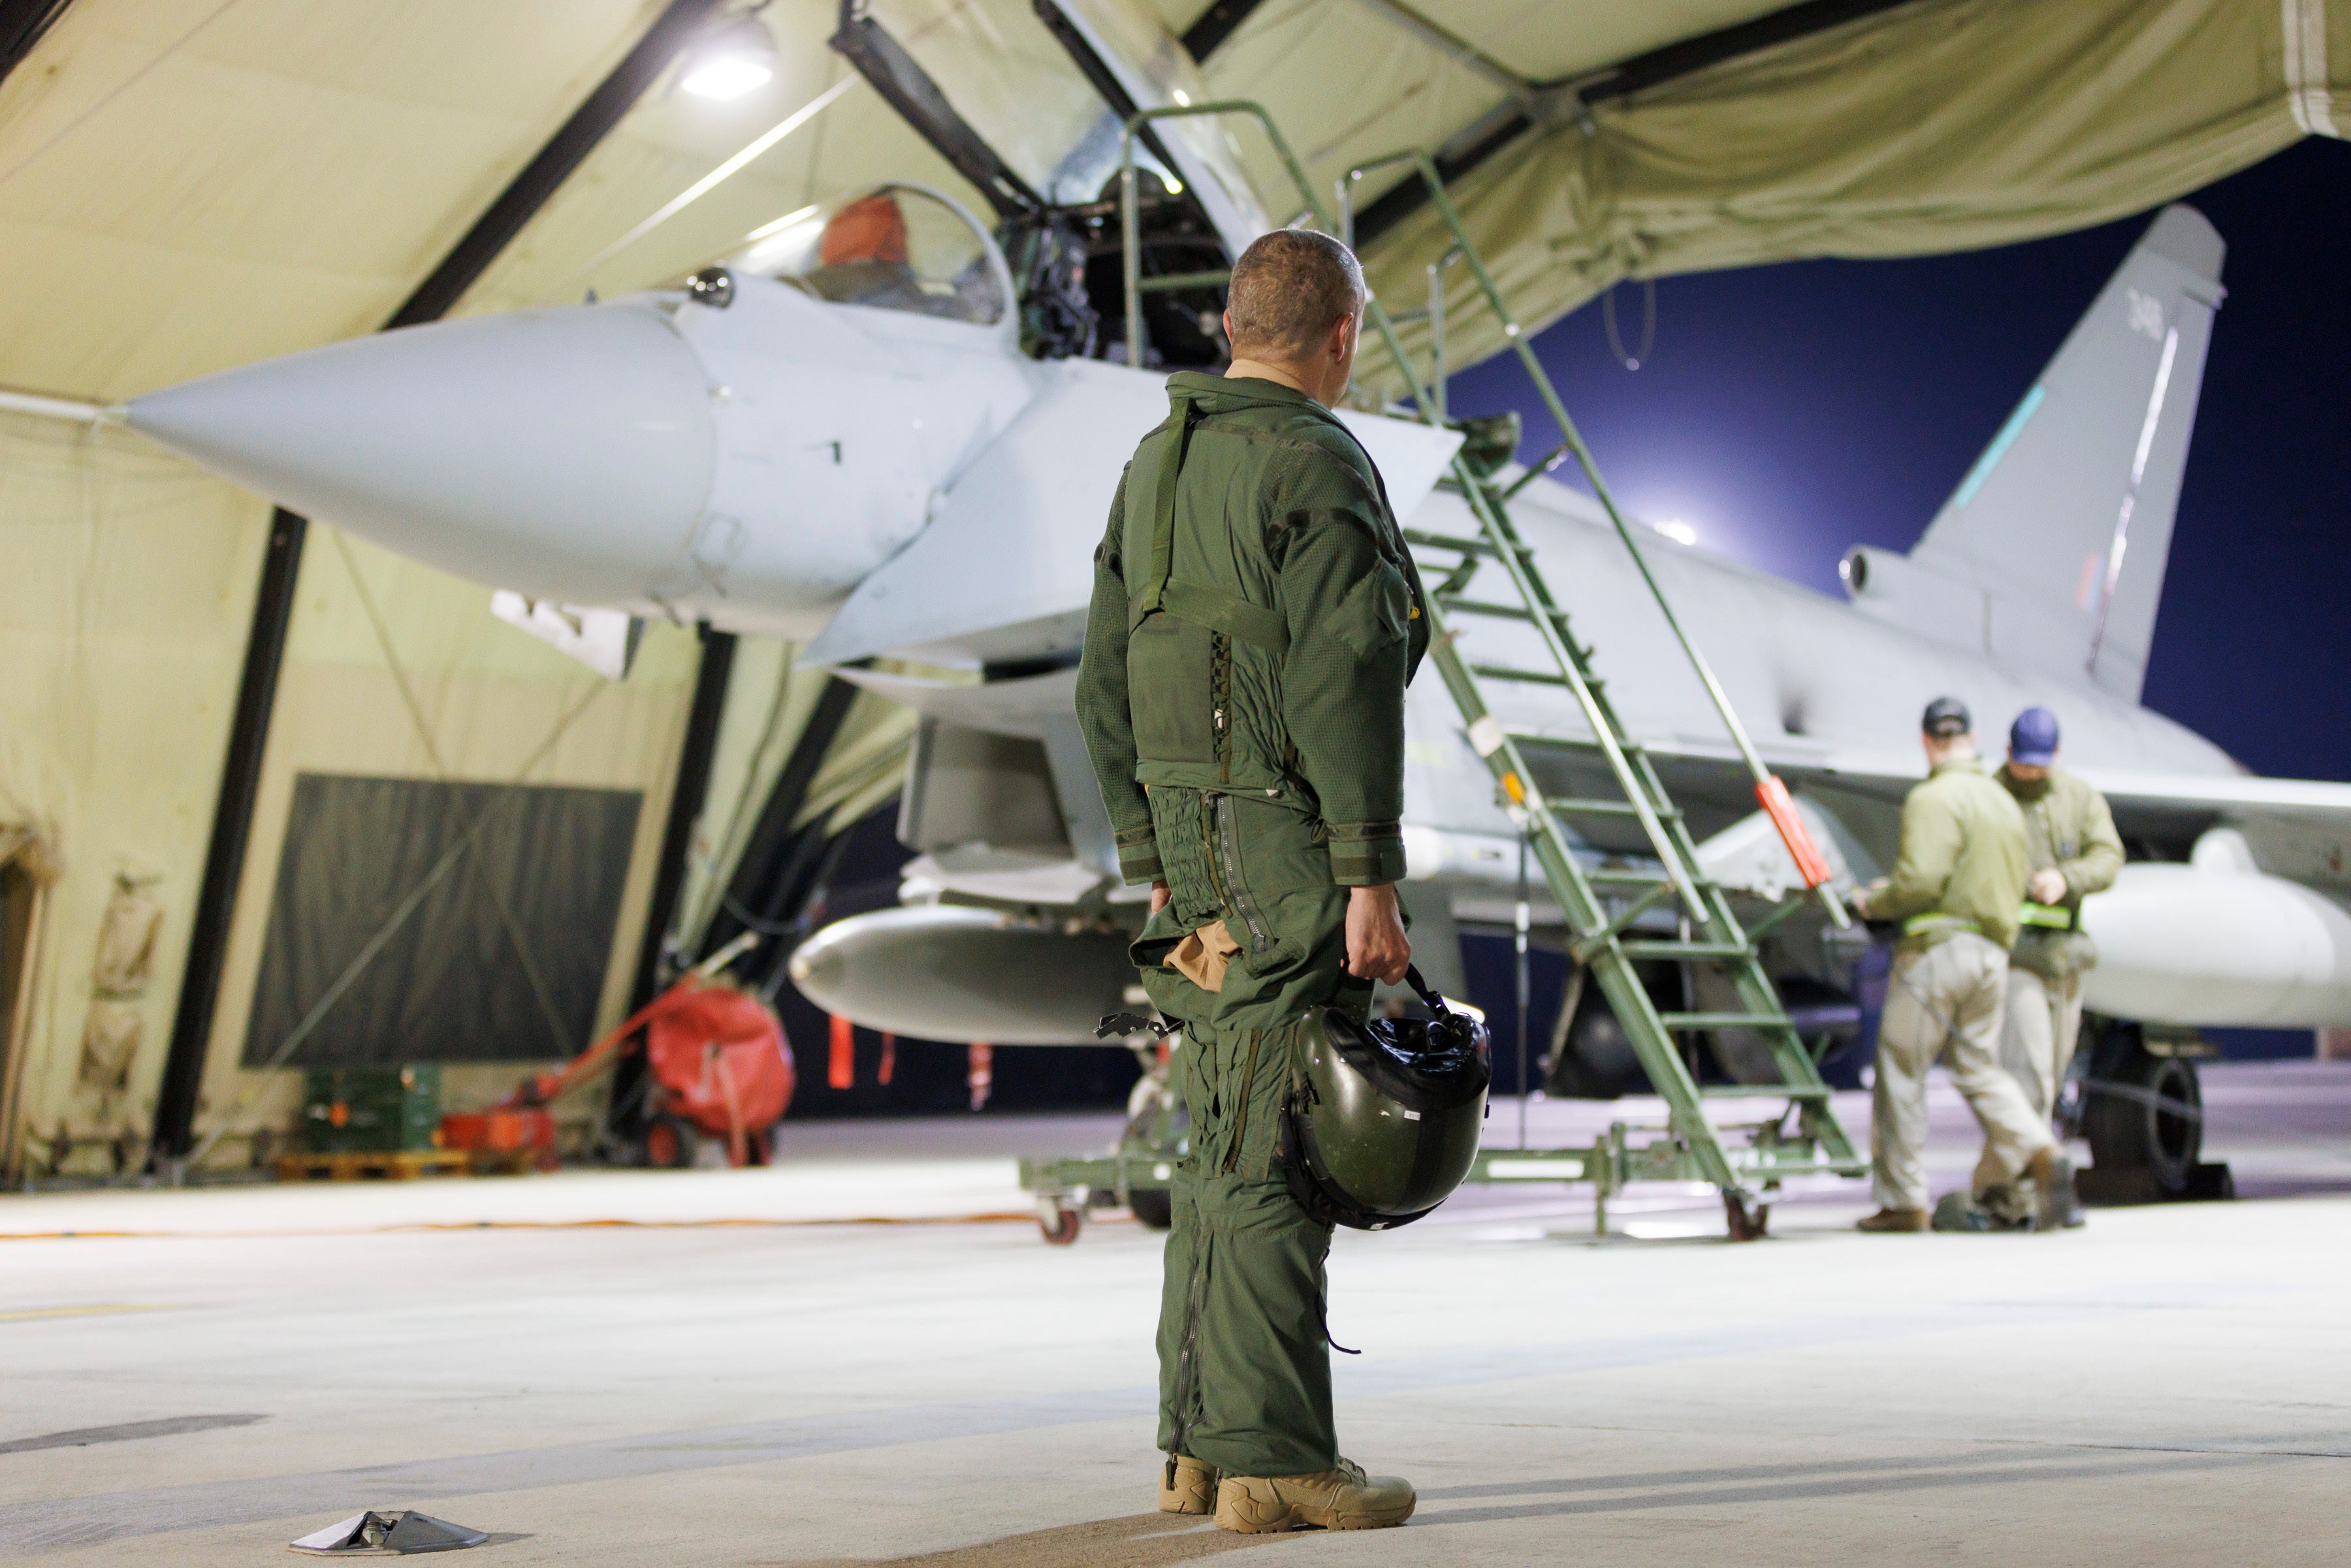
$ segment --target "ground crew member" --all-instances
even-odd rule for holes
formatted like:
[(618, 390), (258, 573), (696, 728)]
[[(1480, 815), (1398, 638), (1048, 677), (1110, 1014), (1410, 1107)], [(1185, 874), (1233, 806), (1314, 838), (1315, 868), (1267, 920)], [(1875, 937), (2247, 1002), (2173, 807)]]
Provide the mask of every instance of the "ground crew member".
[(1159, 1332), (1161, 1509), (1205, 1514), (1231, 1530), (1401, 1524), (1416, 1500), (1407, 1482), (1367, 1476), (1337, 1452), (1331, 1403), (1323, 1270), (1332, 1234), (1290, 1197), (1275, 1158), (1301, 1014), (1328, 1004), (1366, 1016), (1375, 980), (1400, 980), (1410, 954), (1394, 885), (1405, 871), (1401, 834), (1404, 690), (1426, 645), (1420, 584), (1374, 464), (1329, 408), (1348, 386), (1366, 295), (1359, 265), (1337, 240), (1285, 229), (1255, 241), (1232, 270), (1225, 323), (1234, 359), (1226, 375), (1186, 371), (1169, 378), (1170, 416), (1144, 438), (1123, 477), (1101, 549), (1078, 685), (1078, 710), (1128, 883), (1152, 883), (1152, 916), (1133, 950), (1152, 1001), (1184, 1030), (1177, 1061), (1192, 1121), (1188, 1157), (1176, 1170)]
[(1879, 1211), (1858, 1223), (1865, 1232), (1922, 1231), (1929, 1227), (1923, 1155), (1927, 1126), (1926, 1082), (1928, 1068), (1941, 1057), (1986, 1134), (1982, 1167), (2005, 1185), (2028, 1171), (2037, 1184), (2043, 1228), (2079, 1222), (2070, 1168), (2048, 1128), (1998, 1060), (2009, 948), (2015, 940), (2029, 873), (2024, 822), (2015, 801), (1979, 768), (1969, 712), (1959, 699), (1944, 696), (1924, 710), (1921, 737), (1931, 773), (1904, 800), (1897, 866), (1890, 881), (1855, 893), (1853, 905), (1865, 918), (1903, 922), (1879, 1036), (1873, 1099), (1873, 1175)]
[(2055, 767), (2060, 747), (2059, 721), (2049, 709), (2032, 706), (2020, 715), (2011, 726), (2008, 762), (1994, 775), (2023, 810), (2032, 872), (2019, 938), (2011, 955), (2002, 1039), (2002, 1061), (2043, 1118), (2050, 1116), (2076, 1047), (2082, 1011), (2082, 974), (2096, 964), (2096, 946), (2080, 925), (2080, 904), (2085, 896), (2111, 887), (2126, 856), (2106, 800), (2085, 781)]

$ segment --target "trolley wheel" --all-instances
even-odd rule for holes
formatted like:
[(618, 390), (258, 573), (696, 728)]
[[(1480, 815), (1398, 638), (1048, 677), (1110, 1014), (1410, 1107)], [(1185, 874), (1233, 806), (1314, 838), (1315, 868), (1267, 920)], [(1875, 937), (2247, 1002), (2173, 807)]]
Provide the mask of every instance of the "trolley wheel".
[(643, 1140), (645, 1164), (655, 1168), (682, 1169), (695, 1165), (700, 1140), (695, 1128), (682, 1118), (671, 1114), (654, 1118), (647, 1126)]
[(1737, 1193), (1724, 1189), (1722, 1197), (1727, 1217), (1729, 1239), (1734, 1241), (1750, 1241), (1762, 1239), (1767, 1235), (1770, 1203), (1755, 1203), (1750, 1208), (1748, 1199)]
[(1128, 1197), (1128, 1207), (1134, 1219), (1144, 1227), (1155, 1230), (1168, 1230), (1173, 1225), (1173, 1197), (1171, 1190), (1165, 1188), (1138, 1188), (1130, 1190)]
[(1043, 1240), (1049, 1245), (1064, 1247), (1071, 1245), (1079, 1239), (1082, 1217), (1078, 1209), (1066, 1204), (1057, 1204), (1049, 1211), (1040, 1210), (1039, 1224)]

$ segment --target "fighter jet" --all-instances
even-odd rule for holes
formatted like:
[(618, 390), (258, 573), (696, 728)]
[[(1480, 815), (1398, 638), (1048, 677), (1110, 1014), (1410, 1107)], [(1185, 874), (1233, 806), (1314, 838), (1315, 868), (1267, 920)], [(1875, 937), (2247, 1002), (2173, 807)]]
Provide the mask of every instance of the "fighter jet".
[[(1059, 154), (1001, 154), (974, 121), (1018, 117), (1022, 107), (949, 100), (927, 61), (862, 7), (845, 7), (839, 47), (996, 207), (989, 218), (913, 183), (852, 193), (674, 286), (605, 301), (408, 328), (225, 372), (131, 402), (131, 425), (271, 499), (505, 592), (514, 617), (569, 627), (645, 615), (806, 642), (802, 659), (924, 715), (904, 798), (904, 907), (838, 923), (801, 948), (791, 972), (818, 1003), (870, 1026), (930, 1038), (1084, 1043), (1133, 983), (1118, 933), (1139, 920), (1138, 890), (1124, 889), (1071, 709), (1091, 563), (1125, 455), (1165, 412), (1164, 371), (1221, 363), (1213, 283), (1151, 293), (1143, 342), (1129, 342), (1116, 306), (1121, 235), (1110, 197), (1125, 116), (1205, 94), (1180, 46), (1124, 0), (1043, 4), (1092, 99), (1057, 118)], [(2099, 1013), (2158, 1025), (2351, 1026), (2351, 785), (2254, 779), (2212, 744), (2139, 703), (2221, 273), (2222, 239), (2193, 209), (2160, 213), (1909, 553), (1853, 549), (1842, 603), (1659, 534), (1644, 545), (1658, 580), (1844, 880), (1889, 867), (1900, 795), (1923, 771), (1911, 738), (1927, 699), (1956, 693), (1992, 730), (2032, 704), (2061, 716), (2067, 764), (2108, 793), (2134, 860), (2085, 915), (2103, 954), (2087, 995)], [(1714, 878), (1763, 901), (1790, 894), (1796, 874), (1617, 533), (1582, 493), (1537, 477), (1511, 503), (1629, 727), (1661, 761)], [(1452, 921), (1501, 918), (1517, 894), (1519, 835), (1445, 690), (1424, 677), (1408, 708), (1407, 890), (1432, 958)], [(1144, 136), (1146, 270), (1185, 274), (1222, 266), (1271, 221), (1221, 133), (1194, 120)], [(1349, 412), (1407, 528), (1436, 537), (1477, 532), (1461, 497), (1437, 486), (1462, 436), (1405, 417)], [(1591, 733), (1558, 689), (1514, 685), (1488, 696), (1570, 794)], [(1770, 949), (1783, 983), (1849, 995), (1853, 956), (1796, 920)], [(1460, 629), (1472, 664), (1538, 663), (1531, 628), (1485, 620)], [(1594, 862), (1648, 852), (1594, 828), (1583, 840)]]

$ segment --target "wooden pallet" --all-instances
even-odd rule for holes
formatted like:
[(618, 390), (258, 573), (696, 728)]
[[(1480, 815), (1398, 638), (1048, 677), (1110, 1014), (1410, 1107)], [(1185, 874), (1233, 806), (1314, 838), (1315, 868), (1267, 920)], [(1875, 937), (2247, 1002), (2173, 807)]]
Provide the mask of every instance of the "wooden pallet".
[(380, 1152), (301, 1153), (282, 1155), (277, 1163), (277, 1175), (281, 1181), (409, 1180), (423, 1176), (465, 1175), (473, 1166), (473, 1156), (464, 1150), (425, 1150), (420, 1151)]

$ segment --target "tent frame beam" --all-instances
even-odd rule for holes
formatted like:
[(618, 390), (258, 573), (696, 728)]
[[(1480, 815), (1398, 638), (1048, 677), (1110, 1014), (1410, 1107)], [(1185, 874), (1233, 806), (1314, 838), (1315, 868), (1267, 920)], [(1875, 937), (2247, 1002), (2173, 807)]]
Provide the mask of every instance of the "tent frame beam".
[(0, 82), (5, 82), (10, 72), (25, 60), (71, 4), (73, 0), (0, 0)]

